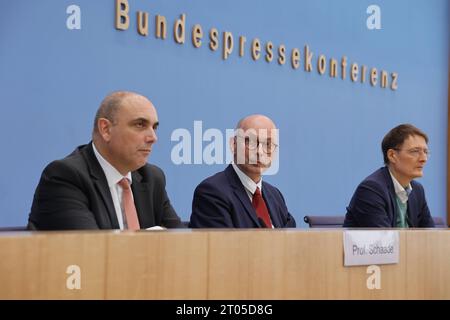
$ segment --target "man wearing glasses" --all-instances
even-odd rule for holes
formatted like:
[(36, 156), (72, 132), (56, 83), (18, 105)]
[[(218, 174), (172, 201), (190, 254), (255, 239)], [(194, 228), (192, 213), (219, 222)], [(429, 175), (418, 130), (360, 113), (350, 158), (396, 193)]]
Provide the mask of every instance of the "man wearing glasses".
[(423, 169), (430, 155), (427, 144), (429, 139), (426, 134), (419, 129), (409, 124), (402, 124), (389, 131), (382, 141), (382, 149), (384, 160), (386, 166), (374, 172), (361, 183), (356, 190), (347, 209), (344, 227), (364, 227), (401, 228), (434, 227), (434, 223), (430, 214), (422, 185), (412, 179), (423, 177)]
[(233, 155), (233, 162), (225, 170), (206, 179), (198, 185), (194, 193), (192, 207), (192, 212), (190, 220), (190, 227), (195, 228), (287, 228), (296, 226), (295, 220), (289, 213), (284, 199), (281, 193), (277, 188), (262, 180), (262, 173), (270, 167), (274, 155), (278, 147), (278, 130), (272, 120), (262, 115), (251, 115), (239, 121), (236, 127), (234, 137), (229, 141)]

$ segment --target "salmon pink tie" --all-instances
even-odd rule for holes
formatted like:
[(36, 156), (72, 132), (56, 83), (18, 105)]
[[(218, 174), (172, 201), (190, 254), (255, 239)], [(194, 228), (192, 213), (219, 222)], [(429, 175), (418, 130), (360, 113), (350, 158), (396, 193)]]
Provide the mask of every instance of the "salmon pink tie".
[(122, 205), (125, 212), (126, 221), (127, 229), (132, 230), (139, 230), (140, 228), (139, 222), (138, 220), (136, 208), (133, 200), (132, 193), (128, 179), (124, 178), (117, 183), (123, 188), (122, 197)]

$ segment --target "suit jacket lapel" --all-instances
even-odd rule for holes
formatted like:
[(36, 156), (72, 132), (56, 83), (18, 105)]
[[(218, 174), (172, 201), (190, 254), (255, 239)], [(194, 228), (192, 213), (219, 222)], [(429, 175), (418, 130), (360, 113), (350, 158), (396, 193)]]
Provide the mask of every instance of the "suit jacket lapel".
[(393, 183), (392, 178), (387, 167), (384, 167), (384, 176), (388, 191), (391, 204), (392, 208), (394, 209), (393, 216), (391, 223), (391, 227), (395, 227), (398, 214), (398, 209), (397, 207), (395, 189)]
[(255, 222), (256, 225), (261, 226), (256, 215), (256, 213), (251, 203), (248, 195), (244, 187), (238, 177), (231, 164), (225, 169), (230, 184), (234, 190), (234, 192), (237, 197), (243, 205), (245, 209), (245, 213), (249, 215), (251, 219)]
[(132, 173), (132, 182), (131, 186), (132, 190), (137, 213), (141, 229), (156, 225), (155, 215), (149, 214), (148, 210), (153, 207), (152, 198), (148, 195), (152, 194), (150, 189), (151, 187), (148, 183), (142, 182), (142, 176), (136, 171)]
[(273, 195), (269, 192), (268, 188), (265, 187), (265, 183), (263, 181), (262, 186), (262, 194), (269, 212), (269, 213), (273, 226), (277, 228), (282, 227), (283, 227), (282, 223), (279, 218), (280, 218), (278, 214), (276, 214), (277, 212), (275, 206), (275, 201), (272, 196)]
[(94, 153), (91, 142), (86, 148), (82, 149), (83, 154), (94, 182), (95, 187), (100, 195), (105, 205), (111, 224), (111, 228), (115, 229), (119, 229), (119, 225), (113, 202), (110, 190), (107, 182), (106, 177)]
[(416, 195), (415, 191), (418, 191), (414, 189), (413, 189), (411, 193), (408, 198), (407, 207), (407, 215), (408, 219), (409, 227), (415, 227), (419, 224), (417, 222), (418, 214), (416, 209), (418, 208), (416, 201), (417, 201), (415, 194)]

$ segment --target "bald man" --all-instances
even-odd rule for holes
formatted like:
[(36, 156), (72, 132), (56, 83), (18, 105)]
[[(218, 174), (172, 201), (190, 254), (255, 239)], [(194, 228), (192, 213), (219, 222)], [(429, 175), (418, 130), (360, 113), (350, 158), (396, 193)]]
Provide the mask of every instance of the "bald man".
[(269, 168), (274, 154), (278, 146), (278, 131), (272, 120), (262, 115), (251, 115), (239, 121), (236, 128), (234, 137), (229, 141), (233, 154), (233, 162), (225, 170), (206, 179), (198, 185), (194, 193), (192, 207), (192, 212), (190, 220), (190, 227), (195, 228), (294, 228), (296, 224), (294, 219), (289, 213), (284, 199), (281, 193), (277, 188), (262, 180), (262, 173)]
[(70, 155), (63, 159), (52, 162), (44, 170), (35, 193), (29, 219), (29, 228), (41, 230), (98, 229), (122, 229), (137, 230), (155, 226), (170, 227), (182, 227), (181, 221), (172, 207), (165, 189), (165, 177), (161, 169), (146, 162), (157, 139), (156, 131), (159, 123), (156, 109), (148, 99), (136, 93), (123, 91), (118, 91), (107, 96), (102, 102), (96, 114), (93, 127), (92, 140), (89, 144), (80, 146)]

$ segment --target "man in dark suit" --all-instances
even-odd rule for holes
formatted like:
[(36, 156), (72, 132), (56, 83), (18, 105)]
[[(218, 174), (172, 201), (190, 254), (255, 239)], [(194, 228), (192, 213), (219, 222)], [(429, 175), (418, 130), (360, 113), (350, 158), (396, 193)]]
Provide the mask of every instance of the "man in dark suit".
[(392, 129), (384, 138), (382, 142), (382, 150), (386, 166), (376, 171), (360, 183), (353, 196), (347, 210), (344, 227), (379, 227), (383, 228), (434, 227), (434, 223), (429, 210), (422, 185), (412, 179), (423, 177), (423, 170), (429, 155), (427, 135), (417, 128), (408, 124), (403, 124)]
[(262, 173), (270, 167), (273, 155), (277, 147), (278, 131), (271, 119), (261, 115), (251, 115), (238, 122), (235, 135), (231, 141), (231, 146), (235, 160), (225, 170), (210, 177), (199, 184), (194, 192), (190, 222), (190, 226), (194, 228), (287, 228), (296, 226), (295, 220), (289, 213), (284, 199), (281, 193), (277, 188), (262, 180)]
[(145, 229), (153, 226), (180, 227), (182, 223), (171, 205), (165, 189), (165, 177), (161, 169), (146, 162), (153, 145), (157, 141), (156, 130), (159, 124), (156, 109), (148, 99), (138, 94), (130, 92), (119, 91), (111, 94), (102, 101), (95, 118), (91, 143), (79, 147), (66, 158), (52, 162), (44, 170), (35, 193), (29, 219), (29, 227), (41, 230), (92, 229)]

